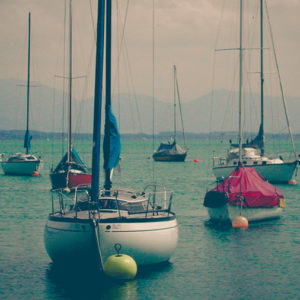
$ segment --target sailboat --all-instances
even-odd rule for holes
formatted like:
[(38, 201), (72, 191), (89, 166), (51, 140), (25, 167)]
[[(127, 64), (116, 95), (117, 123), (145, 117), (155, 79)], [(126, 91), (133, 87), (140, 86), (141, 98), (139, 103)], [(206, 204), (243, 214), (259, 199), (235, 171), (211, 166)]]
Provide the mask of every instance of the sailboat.
[(28, 57), (27, 80), (27, 102), (26, 125), (26, 130), (24, 140), (24, 148), (26, 149), (26, 153), (17, 153), (13, 155), (8, 158), (2, 157), (2, 168), (5, 174), (10, 175), (30, 175), (37, 176), (40, 167), (41, 159), (30, 153), (31, 143), (32, 136), (30, 135), (29, 128), (30, 89), (30, 53), (31, 31), (31, 14), (29, 11), (28, 20)]
[[(173, 193), (168, 194), (166, 190), (160, 188), (156, 185), (147, 186), (142, 192), (138, 193), (131, 190), (112, 189), (112, 170), (118, 164), (120, 152), (120, 137), (117, 126), (117, 122), (111, 110), (111, 1), (99, 0), (98, 5), (97, 38), (95, 82), (94, 113), (93, 142), (92, 171), (92, 181), (91, 188), (80, 189), (76, 187), (73, 194), (66, 195), (62, 190), (52, 191), (52, 211), (49, 215), (44, 234), (44, 240), (46, 249), (53, 262), (60, 263), (82, 264), (86, 266), (99, 266), (103, 271), (103, 264), (109, 256), (115, 254), (115, 248), (121, 245), (123, 253), (129, 255), (136, 261), (137, 265), (148, 265), (168, 261), (175, 250), (178, 239), (178, 226), (175, 213), (171, 211)], [(106, 87), (104, 145), (104, 159), (105, 179), (104, 190), (100, 190), (99, 186), (101, 117), (104, 49), (104, 28), (106, 28)]]
[[(288, 183), (293, 177), (298, 165), (298, 159), (289, 122), (286, 105), (283, 93), (281, 82), (280, 83), (281, 91), (285, 114), (294, 155), (294, 159), (289, 161), (284, 161), (282, 157), (270, 158), (265, 156), (264, 151), (265, 146), (264, 125), (264, 58), (264, 46), (263, 23), (263, 5), (264, 1), (260, 0), (260, 91), (261, 113), (261, 119), (258, 133), (255, 138), (243, 144), (241, 149), (239, 149), (238, 144), (233, 144), (230, 139), (230, 149), (228, 152), (227, 157), (213, 157), (213, 172), (216, 178), (219, 179), (227, 177), (236, 167), (239, 161), (239, 151), (242, 151), (242, 161), (245, 167), (255, 167), (261, 176), (270, 182), (277, 183)], [(276, 54), (274, 49), (274, 55), (277, 68), (278, 69)]]
[(176, 95), (178, 96), (177, 97), (180, 109), (180, 113), (183, 131), (183, 137), (185, 141), (184, 134), (183, 119), (182, 114), (180, 98), (178, 83), (177, 76), (176, 65), (173, 66), (174, 70), (174, 135), (172, 140), (170, 141), (161, 143), (157, 150), (155, 151), (153, 155), (153, 159), (156, 161), (181, 162), (185, 161), (187, 154), (187, 150), (182, 149), (178, 143), (177, 145), (176, 138), (176, 130), (177, 132), (176, 125)]
[(72, 144), (72, 0), (70, 0), (69, 3), (69, 74), (68, 81), (69, 79), (68, 92), (68, 146), (67, 153), (63, 157), (55, 169), (52, 169), (50, 173), (50, 177), (52, 189), (73, 188), (80, 186), (86, 186), (91, 184), (91, 174), (89, 174), (87, 166), (83, 162), (74, 148)]
[(243, 0), (240, 0), (240, 35), (239, 58), (239, 135), (239, 151), (238, 164), (232, 172), (224, 179), (217, 182), (217, 186), (205, 194), (204, 205), (207, 209), (211, 220), (217, 222), (232, 222), (238, 216), (243, 216), (247, 218), (249, 222), (265, 220), (280, 217), (285, 206), (283, 193), (279, 189), (263, 179), (253, 167), (247, 167), (243, 165), (242, 149), (243, 145), (242, 127), (243, 121), (243, 46), (242, 42), (243, 8)]

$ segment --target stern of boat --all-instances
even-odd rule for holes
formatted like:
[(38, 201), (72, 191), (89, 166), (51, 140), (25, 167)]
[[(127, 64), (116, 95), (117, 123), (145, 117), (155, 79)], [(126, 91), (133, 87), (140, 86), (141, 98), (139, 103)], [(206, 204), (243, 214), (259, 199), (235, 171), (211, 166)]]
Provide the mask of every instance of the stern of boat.
[(122, 248), (121, 253), (129, 255), (136, 261), (137, 265), (144, 265), (155, 264), (168, 261), (173, 254), (176, 248), (178, 240), (178, 224), (174, 214), (168, 216), (164, 216), (159, 219), (150, 218), (126, 220), (127, 221), (116, 223), (103, 223), (99, 224), (100, 228), (100, 239), (102, 247), (102, 253), (104, 261), (111, 255), (116, 253), (114, 249), (115, 244), (121, 244)]

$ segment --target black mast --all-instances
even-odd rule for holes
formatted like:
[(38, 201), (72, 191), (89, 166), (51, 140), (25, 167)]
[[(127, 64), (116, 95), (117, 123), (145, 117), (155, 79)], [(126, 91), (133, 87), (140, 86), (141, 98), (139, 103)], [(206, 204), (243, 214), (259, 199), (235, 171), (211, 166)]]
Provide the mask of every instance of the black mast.
[[(104, 154), (104, 162), (108, 162), (109, 155), (110, 151), (110, 129), (109, 112), (111, 104), (111, 19), (112, 9), (111, 0), (107, 0), (106, 15), (106, 88), (105, 119), (105, 132), (104, 136), (105, 142), (104, 140), (105, 145)], [(111, 175), (111, 170), (105, 164), (105, 182), (104, 186), (105, 190), (110, 190), (112, 184), (110, 179)]]
[(95, 76), (95, 83), (94, 106), (94, 113), (93, 136), (93, 143), (92, 166), (92, 186), (91, 184), (92, 198), (93, 202), (96, 202), (98, 200), (99, 190), (99, 184), (100, 162), (100, 150), (101, 128), (102, 97), (103, 71), (103, 64), (104, 42), (104, 29), (105, 7), (105, 0), (98, 0), (98, 9), (97, 32), (96, 59)]

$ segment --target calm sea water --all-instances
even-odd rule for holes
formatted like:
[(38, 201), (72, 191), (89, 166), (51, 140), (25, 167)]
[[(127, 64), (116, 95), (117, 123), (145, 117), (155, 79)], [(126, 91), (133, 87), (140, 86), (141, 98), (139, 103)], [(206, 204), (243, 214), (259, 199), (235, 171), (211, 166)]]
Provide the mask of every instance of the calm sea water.
[[(287, 206), (283, 218), (254, 225), (245, 230), (238, 230), (230, 228), (215, 228), (208, 225), (208, 215), (202, 204), (205, 191), (214, 185), (214, 180), (211, 170), (211, 158), (213, 149), (220, 151), (227, 148), (227, 143), (204, 141), (188, 141), (189, 155), (186, 163), (154, 163), (155, 180), (175, 192), (175, 202), (173, 208), (177, 214), (180, 227), (180, 235), (177, 250), (169, 263), (162, 266), (140, 270), (135, 280), (123, 283), (110, 281), (97, 273), (79, 270), (74, 261), (74, 269), (63, 269), (53, 265), (48, 257), (43, 245), (43, 231), (47, 216), (51, 209), (49, 173), (52, 161), (56, 164), (61, 156), (61, 146), (48, 141), (33, 141), (33, 152), (41, 153), (44, 163), (40, 177), (17, 177), (0, 175), (0, 299), (7, 299), (300, 299), (300, 187), (280, 185), (285, 195)], [(114, 176), (115, 185), (140, 190), (146, 184), (152, 181), (153, 171), (153, 161), (147, 158), (152, 154), (152, 141), (123, 141), (121, 173)], [(22, 151), (22, 140), (0, 141), (0, 153)], [(88, 164), (91, 160), (90, 143), (82, 140), (76, 148)], [(282, 142), (283, 150), (288, 149), (288, 143)], [(200, 159), (199, 163), (192, 162), (195, 158)]]

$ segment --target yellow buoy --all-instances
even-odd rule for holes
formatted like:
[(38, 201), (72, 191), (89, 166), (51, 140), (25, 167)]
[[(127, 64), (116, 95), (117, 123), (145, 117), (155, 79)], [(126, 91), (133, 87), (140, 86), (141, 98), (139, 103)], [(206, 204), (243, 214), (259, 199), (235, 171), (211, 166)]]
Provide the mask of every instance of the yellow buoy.
[(121, 245), (119, 244), (115, 244), (114, 248), (116, 249), (117, 253), (116, 255), (113, 255), (109, 257), (108, 258), (105, 262), (103, 266), (103, 270), (105, 274), (113, 278), (121, 280), (127, 280), (132, 279), (136, 276), (137, 270), (137, 265), (134, 259), (131, 257), (127, 255), (123, 254), (119, 254), (120, 248), (121, 250)]
[(38, 171), (34, 171), (32, 174), (32, 176), (37, 177), (39, 176), (39, 172)]
[(116, 279), (127, 280), (132, 279), (136, 276), (137, 270), (137, 266), (135, 260), (131, 257), (127, 255), (123, 254), (117, 254), (109, 257), (105, 262), (103, 267), (104, 271), (105, 274), (111, 277)]
[(247, 218), (246, 218), (242, 216), (237, 216), (232, 222), (232, 227), (235, 228), (247, 228), (248, 226), (248, 222)]
[(296, 183), (297, 185), (296, 180), (293, 179), (288, 181), (288, 185), (296, 185)]

